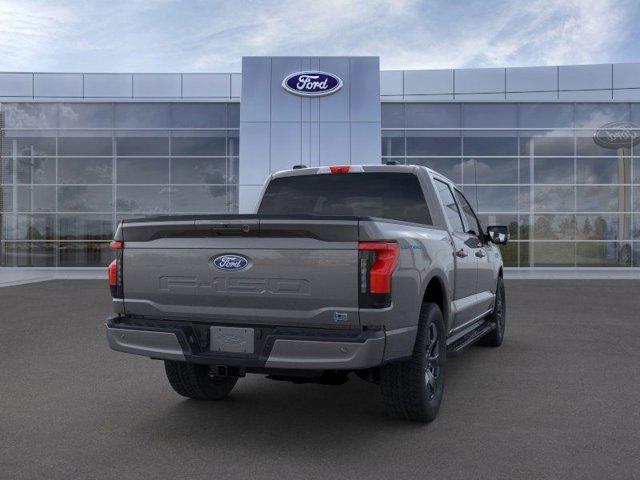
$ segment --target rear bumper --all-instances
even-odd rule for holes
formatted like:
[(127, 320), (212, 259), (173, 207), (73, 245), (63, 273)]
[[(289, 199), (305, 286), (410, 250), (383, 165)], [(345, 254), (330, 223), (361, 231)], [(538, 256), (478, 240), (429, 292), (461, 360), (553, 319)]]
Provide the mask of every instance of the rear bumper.
[[(221, 365), (243, 368), (247, 371), (280, 370), (356, 370), (378, 366), (385, 361), (385, 347), (389, 335), (381, 330), (331, 330), (325, 329), (255, 326), (255, 346), (253, 354), (224, 353), (210, 351), (208, 345), (209, 339), (208, 334), (210, 325), (184, 322), (172, 322), (137, 320), (115, 317), (107, 321), (106, 332), (109, 345), (113, 350), (165, 360), (173, 360), (212, 365)], [(404, 336), (413, 334), (415, 339), (415, 331), (404, 332)]]

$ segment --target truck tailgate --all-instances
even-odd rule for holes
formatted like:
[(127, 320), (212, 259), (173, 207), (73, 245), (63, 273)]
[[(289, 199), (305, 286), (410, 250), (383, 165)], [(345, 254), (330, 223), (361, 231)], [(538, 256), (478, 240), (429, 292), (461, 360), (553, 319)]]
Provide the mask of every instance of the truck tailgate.
[(262, 218), (259, 214), (233, 217), (214, 217), (125, 222), (121, 225), (124, 240), (123, 271), (124, 310), (127, 315), (140, 315), (155, 318), (198, 320), (214, 323), (323, 326), (334, 325), (358, 325), (358, 219), (320, 219)]

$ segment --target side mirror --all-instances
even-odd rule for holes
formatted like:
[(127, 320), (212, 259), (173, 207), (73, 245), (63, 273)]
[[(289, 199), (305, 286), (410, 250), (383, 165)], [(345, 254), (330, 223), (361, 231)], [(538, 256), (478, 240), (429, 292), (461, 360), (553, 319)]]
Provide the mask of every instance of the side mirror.
[(487, 236), (490, 241), (496, 244), (506, 244), (509, 239), (509, 232), (507, 226), (488, 226), (487, 229)]

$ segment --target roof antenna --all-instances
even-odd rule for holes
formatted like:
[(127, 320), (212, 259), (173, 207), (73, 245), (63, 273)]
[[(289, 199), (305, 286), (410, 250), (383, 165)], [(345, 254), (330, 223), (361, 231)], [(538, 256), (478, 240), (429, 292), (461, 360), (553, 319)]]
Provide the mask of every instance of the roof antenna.
[(398, 162), (394, 160), (387, 160), (385, 163), (385, 165), (398, 165)]
[(295, 165), (291, 168), (295, 170), (298, 169), (302, 169), (307, 168), (307, 166), (303, 164), (297, 164), (299, 165)]

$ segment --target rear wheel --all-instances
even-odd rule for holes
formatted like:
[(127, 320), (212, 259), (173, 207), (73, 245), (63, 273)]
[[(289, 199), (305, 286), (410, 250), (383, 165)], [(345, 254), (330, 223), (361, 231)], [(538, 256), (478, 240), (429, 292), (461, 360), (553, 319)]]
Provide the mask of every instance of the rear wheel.
[(199, 400), (218, 400), (227, 396), (233, 388), (237, 381), (237, 377), (227, 377), (212, 375), (211, 369), (205, 365), (192, 364), (183, 362), (165, 361), (165, 371), (171, 387), (179, 394), (186, 397)]
[(420, 422), (430, 422), (436, 417), (442, 400), (444, 388), (444, 363), (446, 355), (446, 340), (443, 316), (437, 304), (424, 302), (422, 306), (415, 345), (412, 357), (407, 361), (382, 367), (380, 375), (380, 383), (383, 400), (388, 412), (395, 417)]
[(506, 311), (506, 302), (503, 279), (499, 276), (496, 291), (496, 297), (494, 309), (490, 315), (486, 319), (487, 321), (495, 323), (495, 328), (479, 340), (479, 344), (489, 346), (497, 347), (501, 345), (503, 341), (505, 329)]

